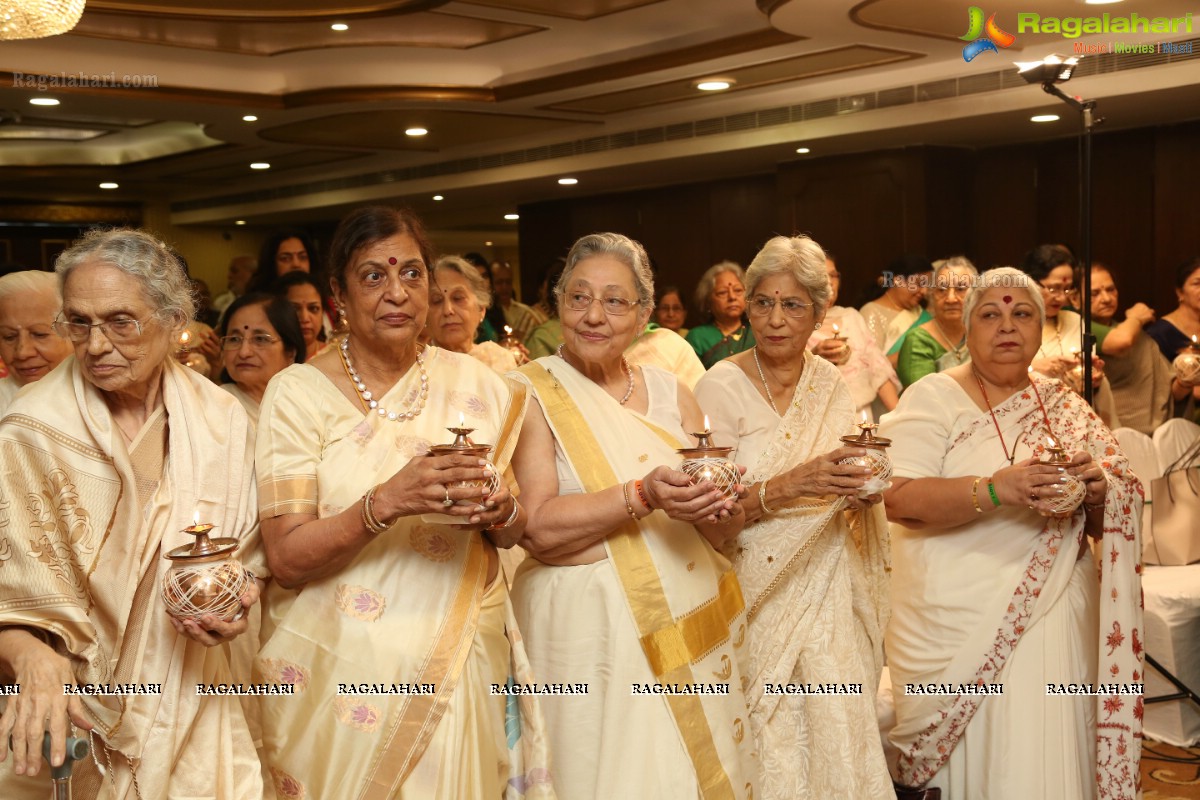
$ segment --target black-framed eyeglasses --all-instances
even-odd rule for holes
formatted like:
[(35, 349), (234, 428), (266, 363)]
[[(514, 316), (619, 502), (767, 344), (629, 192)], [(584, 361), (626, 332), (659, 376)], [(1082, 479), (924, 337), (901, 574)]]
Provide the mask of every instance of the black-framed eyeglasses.
[(246, 338), (240, 334), (232, 334), (221, 338), (222, 348), (229, 351), (234, 351), (239, 349), (248, 341), (253, 349), (260, 350), (267, 349), (280, 340), (276, 337), (263, 333), (256, 333)]
[(562, 300), (567, 307), (573, 310), (583, 312), (587, 311), (595, 300), (599, 300), (605, 313), (610, 316), (620, 316), (628, 314), (631, 309), (640, 304), (639, 301), (626, 299), (613, 295), (597, 298), (592, 295), (582, 292), (566, 292)]
[(789, 317), (796, 318), (804, 318), (809, 314), (813, 304), (800, 301), (793, 298), (786, 298), (778, 299), (756, 294), (749, 302), (749, 315), (757, 317), (769, 316), (776, 304), (779, 304), (784, 314)]
[(76, 344), (83, 343), (90, 339), (92, 329), (97, 328), (113, 344), (130, 343), (139, 340), (143, 332), (142, 321), (132, 318), (119, 318), (93, 323), (65, 320), (60, 317), (54, 321), (54, 328), (58, 333)]

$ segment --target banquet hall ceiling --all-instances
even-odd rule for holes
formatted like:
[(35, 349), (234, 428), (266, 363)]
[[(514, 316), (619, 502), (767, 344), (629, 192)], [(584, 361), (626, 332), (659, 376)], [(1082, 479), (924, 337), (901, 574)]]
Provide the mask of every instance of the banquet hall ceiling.
[[(1011, 47), (963, 60), (969, 4), (944, 0), (372, 0), (336, 6), (304, 0), (92, 0), (73, 33), (49, 39), (0, 43), (0, 203), (163, 201), (177, 224), (280, 223), (336, 218), (348, 206), (376, 200), (409, 202), (436, 228), (516, 232), (501, 216), (521, 203), (773, 170), (781, 162), (880, 148), (925, 144), (971, 147), (1071, 136), (1078, 128), (1070, 109), (1016, 78), (1011, 62), (1070, 52), (1073, 40), (1054, 33), (1020, 33)], [(1069, 84), (1069, 92), (1099, 99), (1110, 129), (1183, 121), (1200, 116), (1200, 52), (1195, 55), (1100, 55)], [(1195, 4), (1178, 0), (1086, 6), (1079, 0), (995, 1), (984, 8), (1006, 32), (1016, 33), (1016, 14), (1035, 4), (1043, 17), (1110, 15), (1181, 16)], [(1081, 42), (1190, 40), (1196, 33), (1085, 36)], [(733, 81), (727, 91), (702, 93), (695, 83), (712, 77)], [(1059, 113), (1058, 123), (1034, 126), (1028, 118), (1038, 112)], [(57, 107), (29, 105), (38, 96), (59, 99)], [(114, 192), (97, 188), (102, 180), (121, 184)], [(556, 183), (566, 175), (579, 179), (573, 187)], [(40, 91), (37, 76), (52, 79)]]

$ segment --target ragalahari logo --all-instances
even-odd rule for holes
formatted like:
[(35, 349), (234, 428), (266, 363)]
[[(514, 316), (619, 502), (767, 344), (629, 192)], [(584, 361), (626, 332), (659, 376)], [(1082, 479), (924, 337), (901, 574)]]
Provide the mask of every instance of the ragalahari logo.
[(969, 62), (985, 51), (998, 52), (997, 45), (1002, 48), (1007, 48), (1013, 44), (1016, 37), (1000, 29), (996, 23), (994, 13), (984, 21), (984, 13), (980, 7), (973, 6), (968, 9), (968, 31), (959, 39), (970, 42), (963, 49), (964, 61)]

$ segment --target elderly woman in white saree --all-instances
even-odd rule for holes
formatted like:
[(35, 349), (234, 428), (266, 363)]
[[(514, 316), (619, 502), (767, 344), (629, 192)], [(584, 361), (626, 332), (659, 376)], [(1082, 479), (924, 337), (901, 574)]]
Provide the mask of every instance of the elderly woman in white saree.
[(654, 367), (631, 368), (622, 356), (635, 334), (644, 328), (652, 307), (653, 285), (643, 248), (625, 236), (610, 233), (585, 236), (574, 244), (557, 287), (565, 343), (556, 355), (541, 358), (519, 370), (534, 392), (514, 463), (530, 518), (521, 543), (530, 554), (514, 578), (514, 602), (535, 673), (543, 681), (587, 685), (587, 693), (550, 698), (543, 705), (555, 760), (555, 786), (560, 796), (574, 800), (621, 798), (754, 798), (757, 778), (736, 651), (745, 635), (742, 595), (728, 561), (715, 550), (742, 528), (741, 503), (724, 498), (710, 481), (695, 484), (679, 470), (677, 448), (691, 444), (684, 431), (701, 429), (701, 416), (691, 392), (672, 375)]
[[(831, 294), (824, 253), (812, 239), (777, 237), (767, 242), (747, 270), (748, 309), (757, 347), (716, 364), (697, 385), (697, 398), (711, 419), (716, 444), (735, 446), (734, 460), (748, 467), (747, 526), (733, 546), (733, 562), (748, 603), (748, 628), (743, 661), (751, 723), (762, 767), (761, 798), (784, 800), (803, 797), (865, 799), (893, 797), (876, 725), (874, 700), (882, 667), (882, 634), (887, 612), (887, 530), (878, 494), (865, 503), (856, 498), (870, 474), (869, 467), (837, 463), (841, 458), (866, 454), (864, 449), (842, 446), (839, 436), (854, 432), (855, 404), (836, 366), (806, 350), (811, 334), (820, 325)], [(784, 694), (785, 686), (827, 687), (830, 683), (844, 688), (833, 693)]]
[[(217, 526), (217, 535), (242, 540), (239, 559), (259, 576), (267, 574), (259, 549), (249, 420), (236, 400), (169, 356), (192, 311), (192, 300), (182, 265), (161, 242), (138, 230), (93, 231), (61, 255), (55, 267), (63, 286), (63, 309), (56, 326), (74, 345), (75, 355), (17, 397), (0, 428), (0, 680), (11, 676), (20, 687), (0, 718), (0, 761), (5, 758), (12, 733), (14, 770), (0, 770), (0, 797), (10, 800), (47, 797), (50, 779), (37, 779), (45, 724), (52, 737), (52, 763), (62, 763), (68, 723), (88, 731), (95, 756), (75, 765), (75, 798), (211, 798), (241, 800), (263, 796), (260, 767), (246, 718), (236, 696), (199, 696), (196, 684), (249, 680), (230, 671), (228, 643), (247, 630), (250, 614), (181, 620), (168, 616), (158, 588), (170, 565), (163, 553), (194, 540), (182, 531), (196, 516)], [(161, 692), (120, 696), (66, 696), (63, 685), (157, 685)], [(257, 612), (258, 581), (242, 597), (243, 611)]]
[[(939, 797), (943, 800), (997, 799), (1134, 798), (1140, 795), (1138, 765), (1141, 739), (1142, 621), (1139, 579), (1141, 488), (1111, 433), (1080, 397), (1057, 381), (1027, 371), (1041, 343), (1042, 297), (1034, 283), (1015, 269), (1003, 268), (985, 273), (968, 295), (964, 311), (971, 362), (918, 380), (905, 392), (896, 411), (884, 417), (881, 432), (893, 440), (894, 484), (884, 497), (893, 528), (892, 619), (885, 637), (897, 722), (888, 739), (900, 751), (896, 775), (899, 797)], [(1063, 469), (1083, 481), (1087, 490), (1080, 508), (1055, 516), (1055, 505), (1063, 495)], [(1040, 462), (1050, 436), (1073, 457), (1066, 468)], [(1093, 685), (1095, 694), (1054, 694), (1047, 686)], [(1101, 539), (1099, 576), (1093, 563), (1087, 536)], [(1004, 693), (984, 695), (956, 688), (1001, 685)], [(907, 692), (908, 687), (948, 687), (944, 693)]]
[(350, 330), (345, 341), (306, 364), (292, 365), (273, 379), (264, 398), (256, 444), (264, 543), (281, 588), (267, 596), (266, 641), (256, 663), (263, 680), (294, 684), (297, 693), (263, 705), (264, 759), (279, 798), (451, 798), (552, 797), (535, 698), (507, 696), (491, 687), (528, 682), (518, 631), (512, 621), (506, 583), (498, 577), (496, 545), (511, 546), (526, 522), (521, 506), (503, 485), (485, 498), (483, 461), (464, 455), (428, 455), (430, 446), (451, 440), (446, 427), (473, 427), (475, 441), (494, 444), (494, 464), (505, 470), (519, 430), (525, 400), (498, 375), (471, 357), (417, 344), (427, 318), (431, 249), (420, 222), (407, 211), (372, 206), (353, 212), (340, 224), (331, 244), (331, 288)]

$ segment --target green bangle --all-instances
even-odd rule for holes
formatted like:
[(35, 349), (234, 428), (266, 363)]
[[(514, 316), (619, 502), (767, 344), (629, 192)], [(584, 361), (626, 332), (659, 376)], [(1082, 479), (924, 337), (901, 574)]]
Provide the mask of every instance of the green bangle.
[(994, 483), (991, 479), (989, 479), (987, 485), (989, 495), (994, 507), (1000, 507), (1001, 503), (995, 490)]

